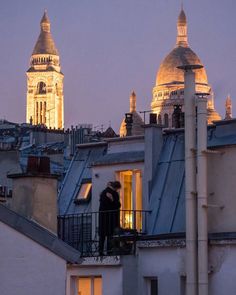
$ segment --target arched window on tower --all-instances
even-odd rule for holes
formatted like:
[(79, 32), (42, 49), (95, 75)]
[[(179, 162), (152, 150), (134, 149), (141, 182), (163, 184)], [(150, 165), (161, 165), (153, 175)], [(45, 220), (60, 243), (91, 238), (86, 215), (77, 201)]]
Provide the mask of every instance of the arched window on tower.
[(162, 123), (161, 113), (160, 115), (159, 113), (158, 118), (158, 124), (161, 125)]
[(59, 96), (59, 90), (57, 82), (55, 85), (56, 91), (56, 95)]
[(169, 120), (168, 115), (166, 112), (164, 115), (164, 125), (165, 127), (169, 127)]
[(36, 94), (46, 94), (46, 84), (45, 83), (41, 81), (41, 83), (40, 81), (37, 85), (37, 90)]

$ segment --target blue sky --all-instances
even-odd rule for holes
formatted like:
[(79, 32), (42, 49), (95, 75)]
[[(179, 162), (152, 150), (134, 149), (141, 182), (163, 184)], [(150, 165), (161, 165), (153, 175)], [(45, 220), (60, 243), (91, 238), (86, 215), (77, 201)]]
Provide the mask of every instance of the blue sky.
[[(39, 34), (39, 22), (46, 7), (51, 23), (51, 29), (55, 42), (60, 54), (62, 70), (65, 76), (64, 88), (65, 106), (65, 127), (82, 123), (91, 123), (95, 126), (101, 126), (108, 127), (109, 123), (117, 132), (125, 112), (129, 111), (129, 96), (131, 91), (135, 89), (137, 96), (137, 110), (149, 110), (158, 67), (163, 59), (174, 46), (176, 37), (176, 23), (182, 1), (172, 0), (42, 0), (37, 1), (27, 0), (16, 1), (10, 0), (0, 2), (0, 33), (1, 39), (0, 54), (1, 58), (0, 77), (0, 98), (1, 102), (0, 117), (13, 121), (20, 122), (25, 122), (26, 96), (26, 77), (25, 73), (29, 65), (29, 59), (36, 41)], [(231, 94), (234, 109), (236, 94), (236, 16), (236, 0), (184, 0), (184, 7), (188, 21), (189, 42), (191, 47), (198, 55), (206, 68), (209, 81), (215, 93), (215, 107), (224, 117), (224, 104), (227, 93)]]

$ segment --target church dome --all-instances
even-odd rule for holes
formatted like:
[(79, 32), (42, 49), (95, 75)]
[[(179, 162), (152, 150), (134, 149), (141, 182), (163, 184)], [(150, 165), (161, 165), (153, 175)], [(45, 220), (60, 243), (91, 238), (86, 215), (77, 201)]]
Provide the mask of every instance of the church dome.
[[(166, 85), (171, 84), (177, 84), (184, 83), (184, 75), (183, 71), (177, 68), (178, 66), (183, 65), (190, 65), (198, 64), (202, 65), (202, 64), (199, 58), (190, 47), (177, 46), (167, 55), (161, 64), (157, 74), (156, 82), (156, 86)], [(196, 84), (208, 84), (207, 74), (204, 68), (196, 71)]]
[[(184, 71), (176, 68), (180, 66), (195, 65), (203, 65), (199, 57), (190, 47), (188, 41), (188, 28), (186, 15), (182, 6), (182, 8), (178, 17), (177, 26), (177, 35), (175, 47), (164, 59), (158, 69), (154, 88), (153, 89), (153, 97), (151, 103), (151, 108), (152, 112), (157, 114), (159, 122), (166, 122), (165, 125), (170, 127), (174, 127), (172, 117), (175, 105), (179, 105), (182, 106), (184, 112)], [(208, 112), (208, 124), (215, 120), (219, 120), (221, 118), (214, 108), (214, 96), (211, 87), (208, 83), (207, 73), (204, 67), (195, 71), (196, 92), (201, 93), (209, 93), (207, 104)]]
[[(187, 24), (187, 20), (186, 15), (182, 7), (178, 18), (177, 25), (177, 36), (176, 45), (174, 49), (168, 54), (162, 62), (159, 68), (156, 79), (156, 86), (168, 85), (184, 84), (184, 72), (176, 67), (183, 65), (202, 65), (201, 61), (194, 51), (190, 48), (188, 43)], [(196, 71), (196, 84), (208, 85), (208, 81), (206, 72), (204, 68)]]
[(32, 55), (40, 54), (44, 54), (59, 55), (52, 36), (50, 30), (50, 22), (46, 11), (45, 11), (40, 23), (41, 29), (40, 34), (37, 41), (33, 51)]

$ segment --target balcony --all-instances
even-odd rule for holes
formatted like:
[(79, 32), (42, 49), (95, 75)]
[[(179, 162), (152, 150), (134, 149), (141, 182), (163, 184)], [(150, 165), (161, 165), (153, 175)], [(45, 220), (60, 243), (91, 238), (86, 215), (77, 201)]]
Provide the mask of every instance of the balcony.
[(99, 244), (99, 218), (102, 214), (106, 214), (106, 223), (108, 224), (112, 223), (112, 219), (117, 212), (120, 217), (120, 228), (115, 228), (111, 240), (111, 248), (109, 252), (105, 250), (105, 255), (117, 255), (134, 254), (136, 249), (136, 242), (139, 237), (146, 234), (147, 220), (150, 211), (142, 210), (121, 210), (119, 211), (93, 212), (58, 216), (58, 237), (81, 252), (81, 257), (94, 257), (99, 256), (98, 246)]

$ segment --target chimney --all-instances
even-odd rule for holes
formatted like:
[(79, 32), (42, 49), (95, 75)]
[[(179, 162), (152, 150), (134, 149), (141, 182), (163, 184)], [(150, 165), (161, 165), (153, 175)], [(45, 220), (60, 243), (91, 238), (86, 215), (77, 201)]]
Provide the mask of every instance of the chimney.
[(12, 174), (7, 177), (12, 178), (13, 182), (12, 202), (11, 209), (23, 216), (38, 223), (42, 226), (46, 228), (55, 234), (57, 234), (57, 180), (58, 176), (50, 173), (50, 159), (47, 157), (40, 157), (30, 156), (28, 159), (27, 169), (26, 173), (18, 174)]
[(196, 149), (196, 116), (195, 93), (195, 70), (203, 68), (203, 65), (187, 65), (179, 66), (178, 68), (184, 71), (184, 96), (185, 118), (185, 196), (186, 204), (185, 208), (186, 216), (186, 272), (187, 276), (186, 287), (187, 294), (197, 295), (197, 251), (197, 220), (196, 187), (196, 156), (194, 152)]
[(157, 114), (153, 113), (150, 113), (150, 115), (149, 120), (150, 124), (157, 124)]
[(131, 136), (132, 134), (132, 130), (133, 118), (133, 114), (131, 113), (126, 113), (125, 115), (126, 131), (126, 136)]
[(145, 153), (144, 158), (144, 170), (143, 189), (143, 194), (145, 197), (143, 201), (143, 206), (145, 209), (148, 208), (149, 198), (151, 191), (152, 180), (154, 176), (156, 166), (157, 166), (163, 143), (163, 136), (162, 132), (163, 126), (156, 124), (146, 124), (145, 126), (144, 124), (145, 138), (145, 144), (144, 149)]
[(183, 128), (184, 126), (184, 113), (182, 111), (182, 106), (180, 105), (174, 105), (174, 110), (172, 120), (173, 120), (172, 125), (175, 128)]

